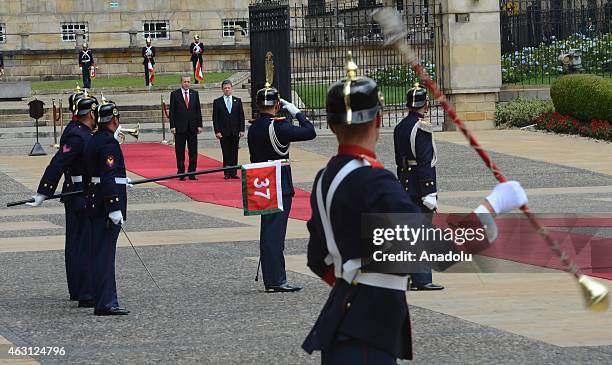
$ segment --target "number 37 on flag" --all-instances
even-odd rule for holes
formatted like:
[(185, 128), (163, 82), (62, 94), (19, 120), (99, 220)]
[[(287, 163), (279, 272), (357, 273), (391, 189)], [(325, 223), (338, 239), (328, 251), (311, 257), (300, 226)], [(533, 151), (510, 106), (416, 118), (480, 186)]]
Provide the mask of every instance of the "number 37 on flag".
[(242, 165), (243, 208), (245, 215), (261, 215), (279, 212), (283, 210), (281, 179), (281, 161), (264, 162)]

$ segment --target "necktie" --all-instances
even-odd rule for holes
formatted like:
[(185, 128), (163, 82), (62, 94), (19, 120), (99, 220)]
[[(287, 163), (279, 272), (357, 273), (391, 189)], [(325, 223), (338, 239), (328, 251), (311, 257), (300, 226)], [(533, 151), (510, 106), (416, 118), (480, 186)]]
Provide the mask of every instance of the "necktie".
[(184, 98), (187, 109), (188, 109), (189, 103), (189, 98), (188, 91), (184, 91)]
[(232, 107), (232, 103), (231, 96), (227, 96), (226, 99), (226, 107), (228, 111), (228, 113), (232, 114), (231, 113)]

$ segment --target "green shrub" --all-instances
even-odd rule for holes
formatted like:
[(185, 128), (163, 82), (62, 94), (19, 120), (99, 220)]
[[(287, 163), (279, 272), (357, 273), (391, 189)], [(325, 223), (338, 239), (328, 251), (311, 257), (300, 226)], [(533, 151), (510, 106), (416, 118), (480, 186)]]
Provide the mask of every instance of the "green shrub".
[(536, 118), (545, 113), (555, 111), (552, 102), (548, 100), (538, 99), (528, 99), (518, 98), (502, 106), (497, 106), (495, 113), (495, 122), (497, 126), (508, 127), (523, 127), (529, 125), (534, 124)]
[(588, 121), (594, 119), (612, 121), (612, 79), (593, 75), (583, 74), (575, 74), (561, 77), (554, 82), (551, 86), (550, 93), (556, 110), (561, 114), (570, 116), (583, 121)]

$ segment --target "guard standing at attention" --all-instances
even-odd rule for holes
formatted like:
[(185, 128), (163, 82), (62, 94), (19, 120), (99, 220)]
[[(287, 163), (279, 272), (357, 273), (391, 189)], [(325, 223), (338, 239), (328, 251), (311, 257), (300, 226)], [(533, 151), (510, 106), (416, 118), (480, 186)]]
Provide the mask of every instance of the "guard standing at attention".
[[(250, 159), (252, 163), (289, 159), (289, 148), (291, 142), (312, 140), (316, 137), (315, 127), (296, 106), (280, 98), (278, 90), (267, 83), (265, 87), (259, 90), (256, 95), (256, 102), (259, 112), (259, 116), (249, 128), (247, 137), (250, 154)], [(285, 270), (284, 249), (286, 232), (289, 214), (291, 209), (292, 199), (295, 194), (291, 174), (291, 169), (288, 163), (284, 163), (281, 169), (281, 176), (283, 211), (261, 216), (260, 244), (260, 253), (263, 277), (266, 292), (287, 292), (300, 291), (300, 287), (288, 285)], [(274, 117), (280, 109), (281, 106), (300, 122), (298, 127), (284, 117)]]
[(86, 157), (89, 162), (88, 169), (91, 181), (88, 197), (88, 210), (92, 218), (93, 248), (93, 274), (95, 309), (93, 314), (101, 316), (108, 315), (127, 315), (129, 311), (119, 306), (117, 296), (115, 273), (115, 264), (116, 246), (121, 226), (126, 218), (127, 199), (126, 186), (130, 181), (127, 177), (123, 155), (120, 146), (119, 111), (116, 105), (111, 100), (96, 107), (95, 115), (98, 126), (98, 130), (94, 135), (86, 150)]
[(203, 62), (202, 54), (204, 50), (203, 45), (200, 41), (200, 37), (196, 34), (194, 37), (194, 42), (191, 43), (190, 46), (191, 59), (193, 67), (193, 71), (195, 80), (195, 84), (199, 83), (196, 68), (199, 60), (200, 69), (204, 63)]
[[(424, 119), (429, 107), (427, 90), (417, 84), (407, 91), (407, 106), (410, 110), (409, 114), (394, 128), (394, 145), (398, 179), (413, 202), (431, 221), (434, 213), (437, 209), (437, 188), (436, 173), (437, 155), (436, 146), (433, 136), (433, 128), (431, 123)], [(428, 272), (412, 273), (411, 277), (410, 290), (444, 290), (444, 286), (432, 283), (432, 274), (430, 268)]]
[[(381, 125), (381, 102), (376, 82), (366, 77), (356, 77), (357, 65), (350, 58), (347, 67), (347, 78), (333, 84), (327, 92), (327, 113), (329, 126), (339, 141), (338, 154), (316, 175), (311, 196), (312, 216), (307, 225), (310, 235), (307, 253), (307, 266), (333, 288), (326, 303), (303, 345), (306, 352), (321, 351), (321, 364), (396, 364), (396, 358), (412, 359), (412, 336), (406, 296), (408, 276), (361, 271), (362, 263), (361, 241), (362, 229), (362, 213), (417, 213), (421, 210), (415, 205), (394, 176), (377, 161), (375, 151)], [(467, 217), (464, 223), (481, 226), (484, 221), (488, 223), (487, 236), (495, 225), (490, 213), (501, 213), (518, 207), (527, 202), (526, 194), (518, 182), (499, 183), (483, 204)]]
[(82, 49), (79, 53), (79, 65), (82, 70), (82, 75), (84, 88), (88, 89), (91, 88), (91, 76), (90, 72), (91, 67), (94, 67), (94, 59), (92, 51), (88, 47), (88, 43), (86, 42), (82, 44)]
[(156, 54), (156, 50), (154, 46), (151, 45), (152, 41), (151, 37), (146, 37), (146, 46), (142, 48), (141, 53), (143, 58), (144, 72), (146, 86), (153, 85), (153, 80), (150, 79), (149, 68), (149, 64), (152, 68), (155, 64), (154, 58)]
[[(77, 120), (73, 120), (66, 126), (60, 139), (60, 146), (47, 168), (41, 180), (33, 203), (26, 203), (31, 206), (40, 206), (46, 198), (52, 196), (57, 188), (60, 177), (64, 175), (62, 193), (85, 190), (89, 182), (89, 178), (86, 169), (87, 160), (84, 155), (86, 147), (92, 137), (92, 131), (95, 126), (93, 110), (97, 105), (97, 99), (78, 92), (69, 97), (69, 104), (74, 103), (74, 111)], [(90, 262), (92, 237), (90, 220), (86, 213), (86, 198), (84, 194), (60, 198), (65, 208), (66, 235), (65, 246), (65, 257), (67, 281), (70, 299), (79, 301), (78, 307), (93, 307), (93, 299)]]

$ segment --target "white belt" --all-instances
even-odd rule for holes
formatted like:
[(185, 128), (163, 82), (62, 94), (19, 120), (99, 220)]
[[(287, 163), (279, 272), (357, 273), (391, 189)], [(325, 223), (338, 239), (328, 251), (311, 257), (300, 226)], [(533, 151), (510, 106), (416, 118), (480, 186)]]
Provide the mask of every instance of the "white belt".
[(79, 176), (71, 176), (71, 179), (73, 183), (79, 183), (83, 182), (83, 178), (82, 175), (77, 175)]
[(403, 291), (407, 291), (408, 281), (408, 276), (402, 276), (389, 274), (377, 273), (368, 273), (358, 272), (353, 280), (361, 284), (383, 288)]
[[(290, 160), (288, 159), (282, 159), (278, 161), (281, 161), (281, 166), (289, 166), (290, 164)], [(272, 162), (277, 160), (268, 160), (268, 162)]]
[[(127, 178), (117, 177), (114, 178), (116, 184), (125, 185), (129, 184)], [(100, 183), (101, 181), (100, 177), (92, 177), (91, 179), (91, 183), (96, 184)]]
[(342, 265), (342, 269), (341, 278), (345, 280), (347, 283), (351, 284), (356, 282), (361, 284), (388, 289), (407, 291), (408, 277), (407, 275), (402, 276), (382, 273), (366, 273), (359, 271), (361, 264), (361, 259), (350, 259)]

